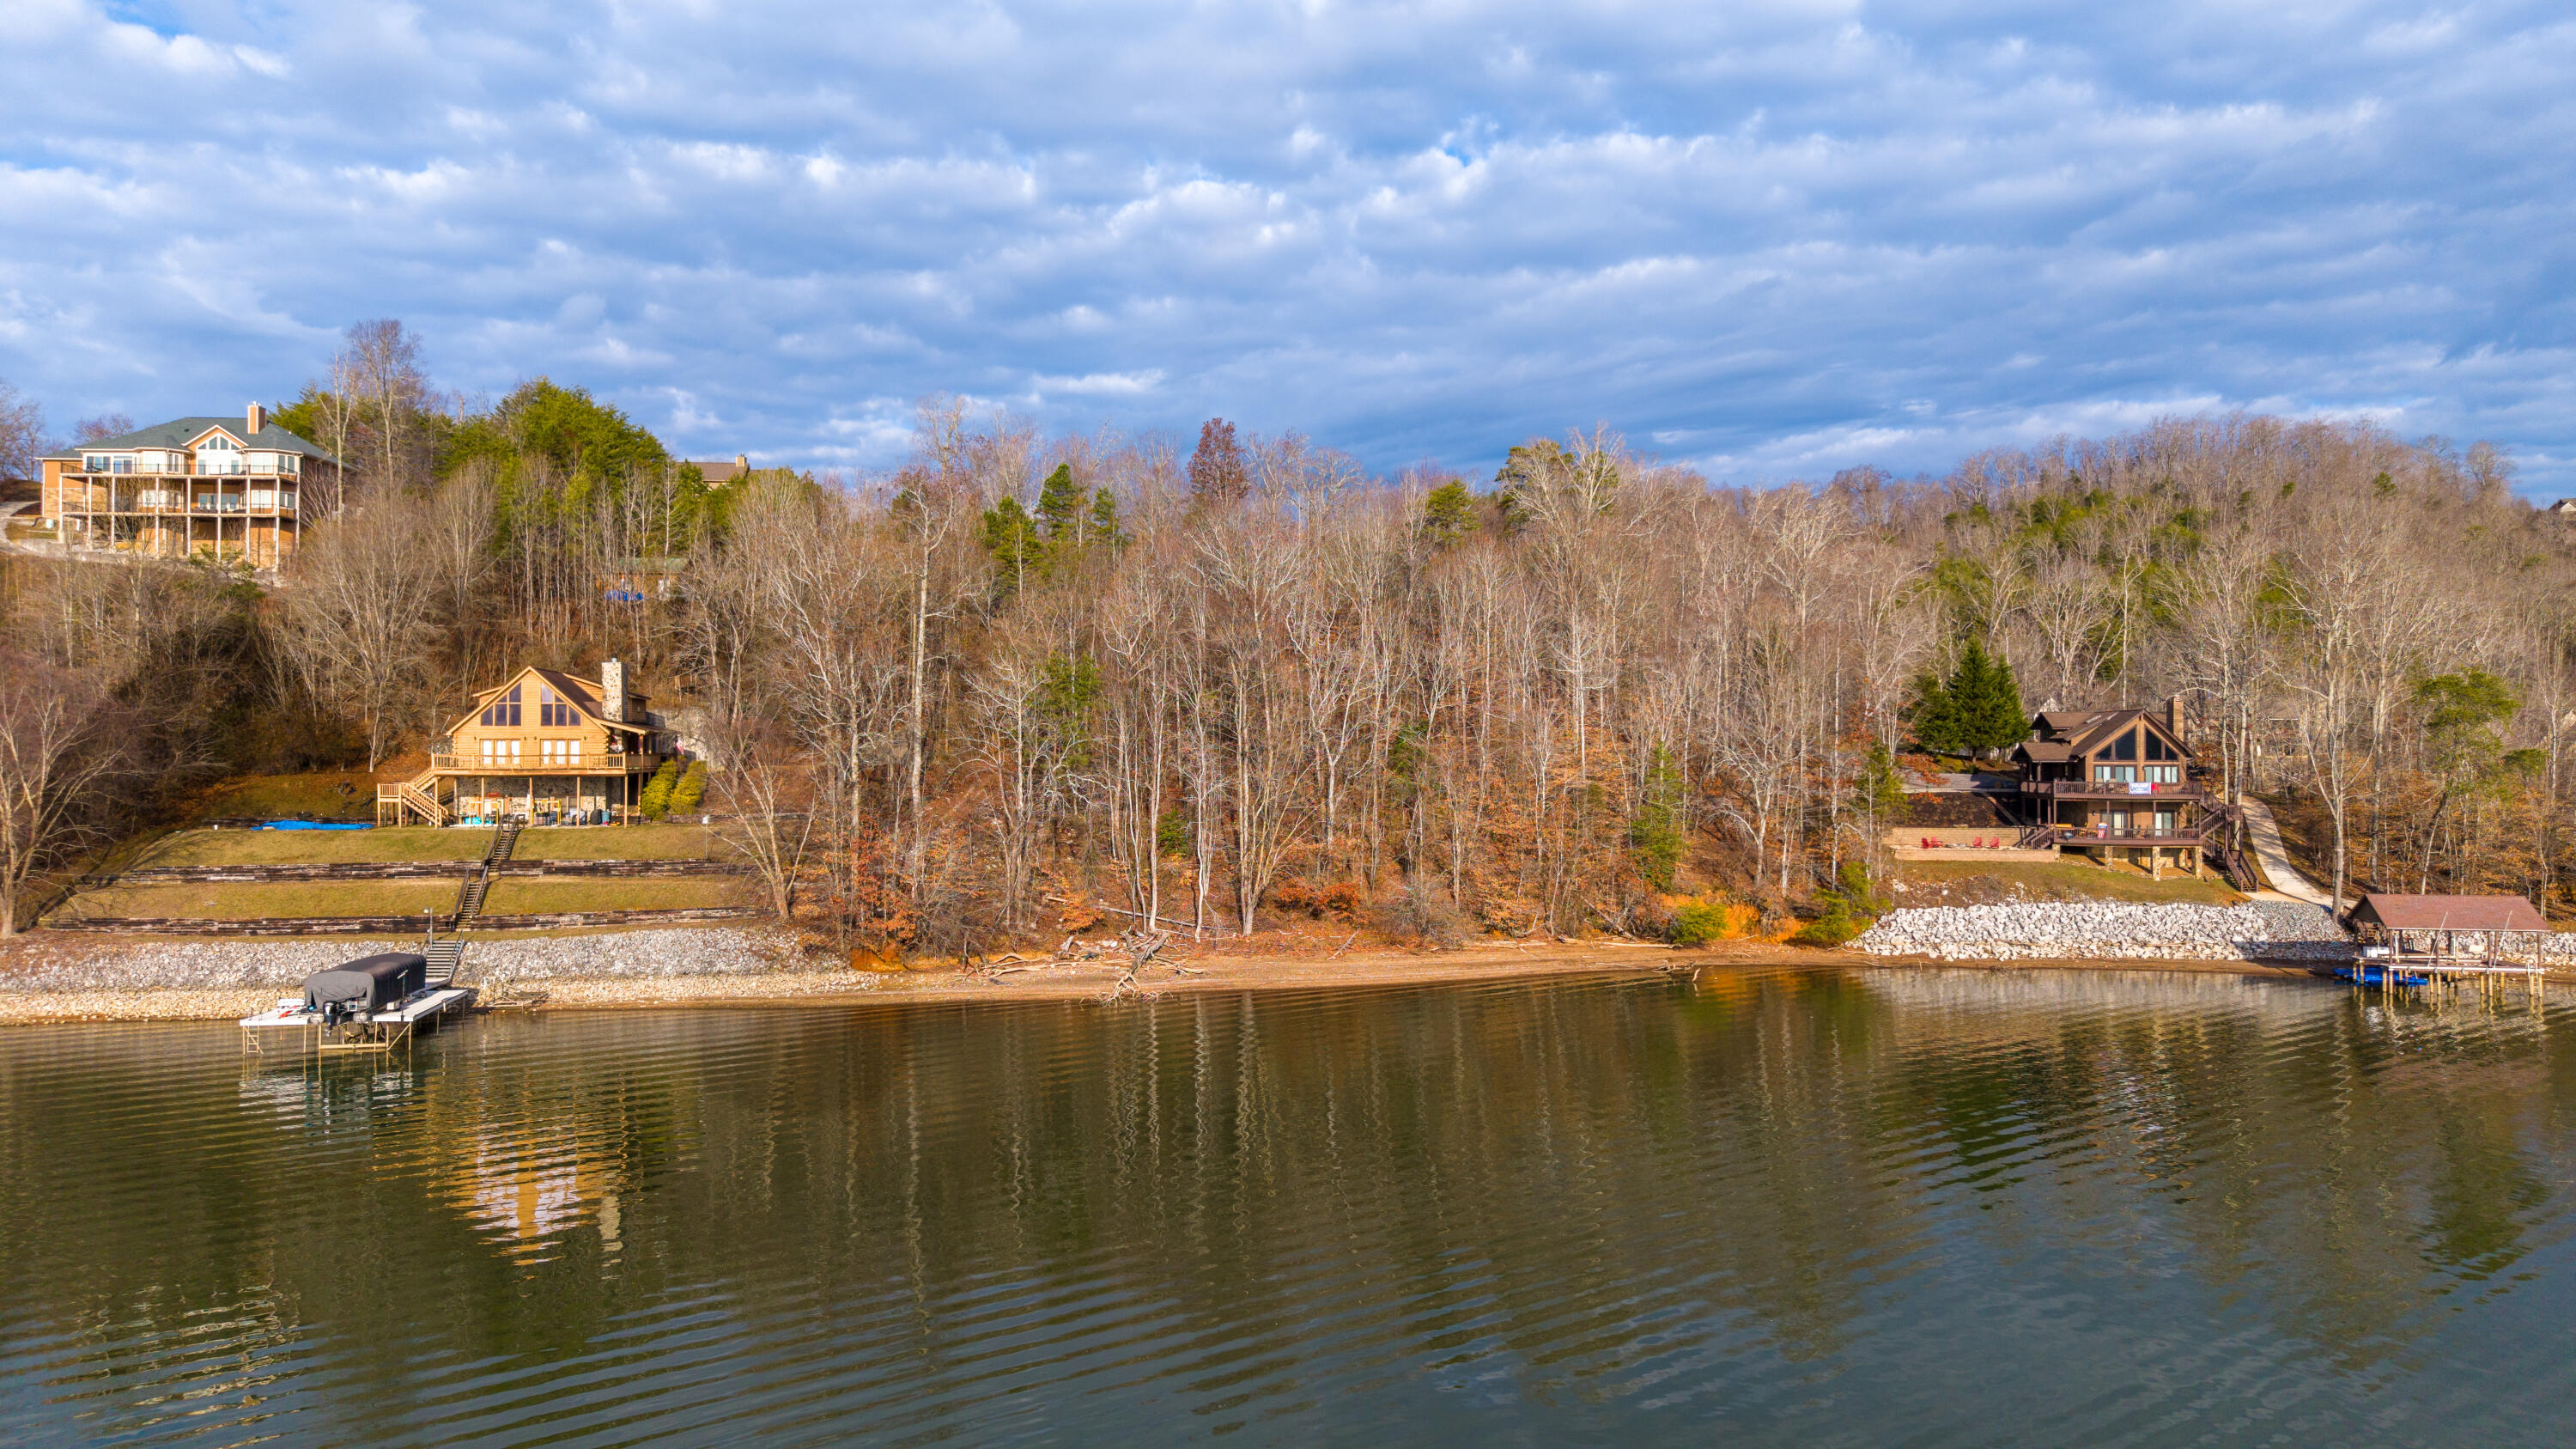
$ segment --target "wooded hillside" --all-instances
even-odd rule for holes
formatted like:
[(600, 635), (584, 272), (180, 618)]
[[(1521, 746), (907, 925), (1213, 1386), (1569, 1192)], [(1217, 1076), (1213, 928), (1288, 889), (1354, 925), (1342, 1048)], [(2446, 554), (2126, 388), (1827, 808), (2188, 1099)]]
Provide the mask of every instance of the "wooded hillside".
[(1785, 914), (1870, 854), (1894, 795), (1909, 683), (1973, 644), (2010, 667), (2031, 707), (2191, 701), (2194, 742), (2234, 778), (2302, 792), (2354, 880), (2393, 889), (2569, 891), (2570, 592), (2576, 561), (2563, 525), (2516, 500), (2494, 452), (2402, 443), (2366, 427), (2247, 418), (2171, 422), (2122, 437), (1971, 457), (1945, 478), (1900, 482), (1866, 471), (1763, 491), (1718, 489), (1597, 433), (1522, 445), (1492, 480), (1418, 471), (1384, 480), (1298, 438), (1044, 437), (947, 402), (924, 407), (911, 464), (889, 477), (764, 474), (712, 494), (613, 412), (552, 388), (459, 421), (353, 479), (345, 513), (315, 522), (283, 585), (265, 593), (216, 568), (11, 564), (13, 675), (114, 727), (125, 778), (166, 783), (233, 769), (384, 756), (412, 745), (508, 663), (587, 669), (618, 652), (717, 764), (709, 795), (809, 929), (946, 951), (1053, 931), (1066, 900), (1232, 929), (1321, 914), (1418, 936), (1660, 929), (1680, 895), (1711, 892)]

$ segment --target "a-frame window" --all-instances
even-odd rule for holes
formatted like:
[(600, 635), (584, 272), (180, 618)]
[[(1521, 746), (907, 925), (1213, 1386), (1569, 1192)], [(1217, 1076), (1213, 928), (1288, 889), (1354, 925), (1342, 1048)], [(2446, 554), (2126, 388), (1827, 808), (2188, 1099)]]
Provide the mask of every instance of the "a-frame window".
[(514, 684), (481, 713), (480, 722), (484, 727), (515, 728), (522, 726), (522, 686)]
[(541, 682), (539, 691), (540, 709), (540, 725), (544, 728), (568, 728), (579, 723), (577, 709), (570, 700), (557, 694), (549, 685)]

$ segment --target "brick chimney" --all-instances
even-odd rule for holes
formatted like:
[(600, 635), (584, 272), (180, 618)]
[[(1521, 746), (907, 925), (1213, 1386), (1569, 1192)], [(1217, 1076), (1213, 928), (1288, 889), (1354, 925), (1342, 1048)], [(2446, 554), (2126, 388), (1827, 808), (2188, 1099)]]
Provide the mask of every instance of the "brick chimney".
[(246, 427), (245, 442), (255, 439), (266, 425), (267, 417), (264, 407), (256, 401), (248, 405), (246, 411)]
[(624, 723), (627, 695), (625, 669), (621, 660), (611, 656), (601, 665), (602, 707), (603, 718), (612, 723)]
[(2166, 723), (2168, 730), (2178, 742), (2187, 742), (2186, 730), (2186, 715), (2183, 697), (2178, 694), (2169, 699), (2166, 708)]

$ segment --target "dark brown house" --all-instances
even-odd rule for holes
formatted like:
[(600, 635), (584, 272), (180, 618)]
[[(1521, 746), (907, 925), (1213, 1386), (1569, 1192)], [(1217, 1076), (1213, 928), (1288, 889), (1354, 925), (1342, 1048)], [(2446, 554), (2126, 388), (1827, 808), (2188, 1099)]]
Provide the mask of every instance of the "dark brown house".
[(2042, 711), (2032, 722), (2031, 737), (2012, 752), (2021, 772), (2020, 789), (2033, 823), (2050, 828), (2060, 849), (2149, 867), (2172, 866), (2199, 872), (2205, 833), (2211, 825), (2206, 792), (2190, 780), (2191, 749), (2183, 742), (2181, 705), (2177, 698), (2161, 710)]

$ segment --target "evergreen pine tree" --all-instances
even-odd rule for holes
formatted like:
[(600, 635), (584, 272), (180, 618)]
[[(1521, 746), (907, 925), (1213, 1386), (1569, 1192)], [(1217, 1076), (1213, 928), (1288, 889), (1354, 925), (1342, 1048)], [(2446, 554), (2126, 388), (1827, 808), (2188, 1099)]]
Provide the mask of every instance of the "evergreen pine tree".
[(1962, 754), (1981, 755), (1987, 750), (1993, 702), (1993, 665), (1980, 640), (1968, 640), (1947, 684), (1954, 713), (1958, 746)]
[(1990, 661), (1977, 722), (1977, 746), (1982, 749), (1996, 751), (2008, 750), (2028, 736), (2029, 720), (2012, 666), (2007, 660), (1994, 656)]
[(1872, 741), (1857, 783), (1855, 804), (1872, 815), (1891, 814), (1904, 805), (1903, 785), (1888, 747), (1882, 742)]
[(1120, 530), (1116, 500), (1110, 489), (1104, 487), (1097, 490), (1093, 497), (1084, 534), (1085, 543), (1092, 545), (1115, 548), (1126, 541)]
[(1036, 511), (1036, 521), (1046, 541), (1060, 548), (1072, 545), (1077, 539), (1085, 502), (1083, 490), (1076, 484), (1070, 465), (1060, 465), (1044, 479)]
[(1908, 702), (1900, 712), (1916, 745), (1931, 753), (1959, 753), (1964, 748), (1960, 736), (1958, 714), (1949, 688), (1938, 674), (1927, 668), (1916, 675), (1910, 687)]
[(1928, 669), (1915, 676), (1903, 714), (1915, 743), (1934, 753), (1981, 755), (2008, 748), (2026, 737), (2028, 721), (2011, 665), (1987, 652), (1981, 641), (1969, 639), (1946, 678)]
[(1678, 865), (1685, 848), (1684, 822), (1677, 807), (1683, 785), (1669, 751), (1660, 744), (1653, 749), (1638, 811), (1630, 826), (1630, 838), (1641, 877), (1653, 890), (1669, 893), (1673, 889)]
[(1023, 585), (1031, 571), (1043, 563), (1043, 546), (1034, 523), (1017, 499), (1006, 495), (982, 515), (981, 542), (996, 564), (996, 593), (1005, 596)]
[(1447, 546), (1477, 528), (1476, 499), (1463, 482), (1454, 479), (1429, 492), (1424, 501), (1422, 531), (1424, 538), (1435, 546)]
[(1949, 681), (1947, 691), (1955, 721), (1955, 737), (1962, 752), (1982, 755), (2010, 747), (2024, 737), (2027, 726), (2016, 681), (2009, 664), (1987, 653), (1980, 641), (1969, 640)]

